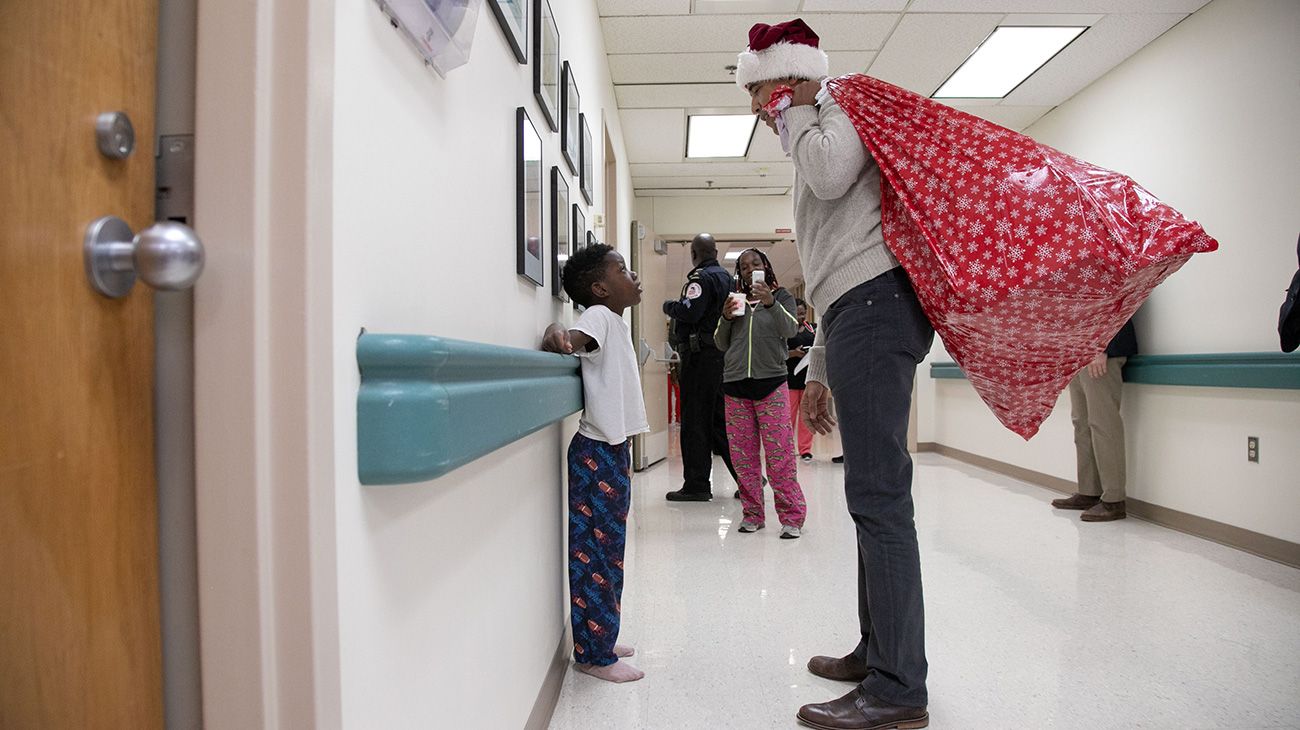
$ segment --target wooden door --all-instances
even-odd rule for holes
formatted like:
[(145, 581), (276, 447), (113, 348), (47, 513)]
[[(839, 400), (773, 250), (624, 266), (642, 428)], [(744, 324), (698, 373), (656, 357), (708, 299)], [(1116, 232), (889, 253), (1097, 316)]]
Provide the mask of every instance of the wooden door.
[[(142, 283), (124, 300), (106, 299), (88, 287), (82, 259), (82, 237), (87, 224), (100, 216), (117, 215), (138, 231), (152, 222), (154, 203), (153, 113), (156, 0), (0, 0), (0, 261), (0, 571), (0, 728), (158, 728), (163, 724), (152, 417), (152, 297)], [(93, 133), (97, 113), (124, 110), (135, 126), (136, 150), (125, 160), (111, 160), (99, 154)]]

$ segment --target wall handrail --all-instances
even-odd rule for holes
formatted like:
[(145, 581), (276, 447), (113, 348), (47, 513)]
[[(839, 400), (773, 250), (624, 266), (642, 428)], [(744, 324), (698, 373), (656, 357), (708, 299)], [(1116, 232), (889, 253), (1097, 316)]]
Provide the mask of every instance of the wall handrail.
[(423, 335), (362, 333), (357, 342), (357, 360), (361, 378), (357, 404), (358, 474), (362, 485), (415, 483), (434, 479), (582, 409), (582, 390), (578, 359), (572, 356)]
[[(1128, 358), (1123, 371), (1123, 381), (1133, 383), (1201, 387), (1222, 387), (1278, 389), (1300, 389), (1300, 354), (1253, 352), (1249, 353), (1217, 353), (1150, 355), (1136, 355)], [(930, 375), (936, 379), (965, 379), (965, 374), (955, 362), (931, 362)]]

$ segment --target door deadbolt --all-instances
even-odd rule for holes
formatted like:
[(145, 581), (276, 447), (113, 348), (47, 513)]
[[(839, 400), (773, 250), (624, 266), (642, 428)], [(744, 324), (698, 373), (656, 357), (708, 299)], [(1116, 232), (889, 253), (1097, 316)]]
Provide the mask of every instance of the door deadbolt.
[(135, 135), (132, 123), (125, 112), (116, 111), (101, 113), (96, 119), (96, 137), (98, 148), (104, 156), (113, 159), (124, 159), (129, 156), (134, 149), (135, 143)]

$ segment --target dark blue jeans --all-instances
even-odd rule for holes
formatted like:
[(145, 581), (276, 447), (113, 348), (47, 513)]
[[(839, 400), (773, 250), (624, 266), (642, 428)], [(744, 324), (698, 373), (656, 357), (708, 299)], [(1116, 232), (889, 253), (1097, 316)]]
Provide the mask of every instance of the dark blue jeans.
[(914, 373), (933, 341), (933, 331), (902, 268), (898, 268), (855, 287), (835, 302), (823, 316), (828, 384), (834, 397), (843, 447), (847, 504), (858, 534), (858, 596), (861, 640), (854, 652), (871, 670), (861, 689), (894, 705), (927, 706), (923, 594), (912, 494), (912, 463), (906, 445)]

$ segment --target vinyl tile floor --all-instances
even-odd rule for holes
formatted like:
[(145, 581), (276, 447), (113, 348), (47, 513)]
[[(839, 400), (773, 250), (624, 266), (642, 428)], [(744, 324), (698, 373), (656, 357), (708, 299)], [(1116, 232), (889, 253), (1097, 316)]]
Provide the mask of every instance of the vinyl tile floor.
[[(925, 592), (931, 728), (1300, 728), (1300, 570), (1136, 519), (1090, 525), (1049, 505), (1056, 493), (936, 455), (917, 455), (914, 492)], [(805, 669), (811, 655), (847, 653), (857, 643), (855, 537), (842, 492), (843, 468), (824, 459), (798, 466), (810, 510), (801, 540), (781, 540), (768, 489), (768, 528), (753, 534), (738, 534), (741, 508), (721, 462), (715, 459), (715, 495), (712, 503), (668, 503), (662, 495), (680, 484), (681, 462), (675, 457), (634, 476), (621, 640), (637, 647), (633, 663), (647, 672), (642, 681), (615, 686), (569, 669), (550, 727), (555, 730), (632, 729), (797, 728), (797, 707), (843, 695), (852, 685), (816, 678)]]

